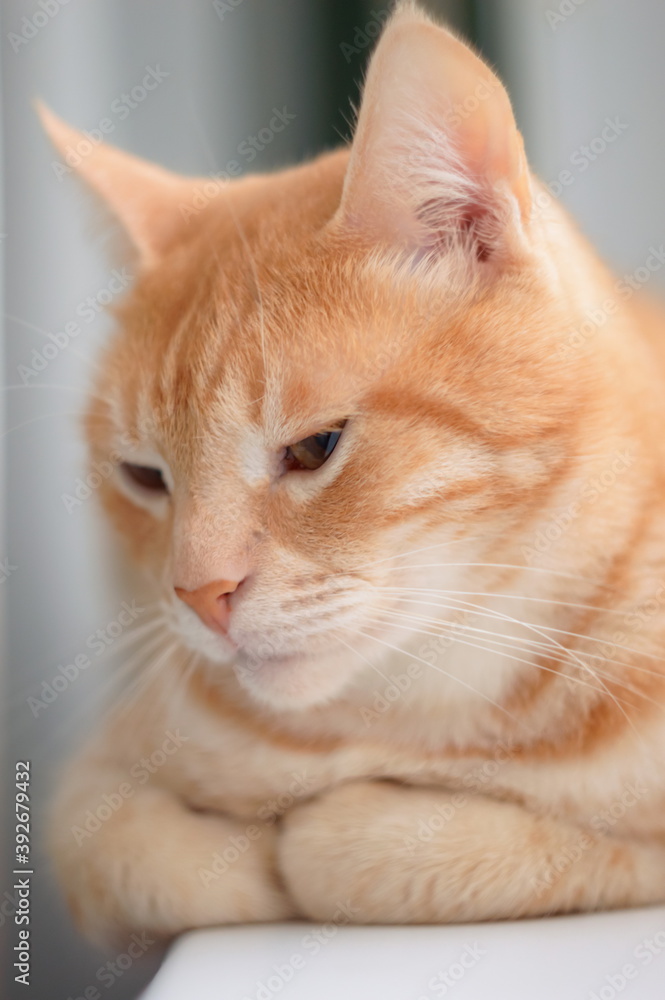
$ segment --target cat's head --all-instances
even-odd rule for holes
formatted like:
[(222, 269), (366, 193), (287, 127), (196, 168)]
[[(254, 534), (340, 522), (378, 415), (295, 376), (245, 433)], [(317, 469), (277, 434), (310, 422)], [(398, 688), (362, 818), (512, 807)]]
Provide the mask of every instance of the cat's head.
[[(463, 44), (406, 2), (392, 16), (371, 62), (353, 146), (286, 172), (223, 182), (177, 177), (111, 148), (89, 144), (78, 171), (109, 207), (133, 245), (138, 275), (133, 291), (118, 309), (119, 329), (103, 360), (87, 423), (92, 460), (115, 465), (100, 491), (114, 520), (158, 585), (173, 627), (185, 644), (221, 666), (234, 660), (241, 684), (273, 706), (303, 707), (335, 696), (393, 646), (405, 643), (410, 625), (409, 588), (483, 580), (468, 562), (511, 562), (505, 541), (541, 509), (565, 468), (581, 384), (557, 354), (554, 337), (569, 321), (533, 206), (533, 187), (505, 89), (487, 67)], [(45, 111), (45, 124), (61, 151), (80, 142), (80, 136)]]

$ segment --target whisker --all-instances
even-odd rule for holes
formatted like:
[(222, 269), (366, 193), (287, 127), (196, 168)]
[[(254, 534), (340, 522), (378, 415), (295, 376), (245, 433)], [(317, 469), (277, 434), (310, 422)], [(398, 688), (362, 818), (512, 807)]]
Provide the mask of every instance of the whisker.
[(334, 638), (365, 662), (369, 666), (373, 669), (388, 683), (392, 683), (391, 679), (385, 674), (361, 652), (353, 647), (341, 638), (340, 634), (336, 634)]
[(99, 655), (98, 659), (102, 660), (106, 658), (112, 659), (124, 653), (133, 646), (140, 640), (146, 638), (148, 634), (156, 630), (163, 630), (167, 623), (162, 613), (157, 612), (153, 618), (149, 621), (144, 622), (140, 626), (133, 629), (110, 646), (105, 651)]
[[(444, 636), (452, 638), (455, 642), (488, 653), (492, 653), (526, 665), (533, 668), (553, 673), (560, 677), (564, 676), (557, 670), (524, 658), (515, 656), (490, 647), (476, 644), (465, 638), (451, 633), (439, 633), (418, 629), (410, 629), (416, 634), (427, 635), (437, 637)], [(596, 692), (602, 694), (606, 693), (601, 689), (578, 678), (566, 675), (566, 679), (590, 688)], [(508, 644), (489, 639), (481, 639), (481, 641), (511, 648)], [(398, 627), (409, 629), (409, 625), (394, 623)], [(384, 621), (375, 620), (379, 624), (388, 624)]]
[[(157, 656), (149, 665), (145, 672), (141, 674), (128, 690), (121, 693), (116, 710), (121, 706), (128, 711), (132, 711), (141, 698), (159, 678), (163, 667), (179, 648), (179, 643), (177, 639), (173, 639)], [(155, 699), (150, 705), (151, 711), (156, 711), (159, 706), (159, 699)]]
[[(495, 617), (503, 620), (508, 621), (534, 632), (544, 638), (548, 639), (561, 650), (566, 653), (584, 670), (593, 675), (591, 668), (580, 659), (576, 652), (565, 647), (551, 636), (548, 636), (540, 630), (537, 626), (523, 622), (503, 613), (499, 612), (495, 610)], [(598, 678), (605, 692), (612, 700), (622, 714), (633, 731), (639, 742), (643, 743), (643, 740), (625, 711), (616, 698), (600, 678)], [(469, 604), (469, 606), (479, 608), (471, 603), (452, 598), (448, 595), (450, 600), (457, 600), (458, 604), (464, 605)]]
[(174, 672), (174, 681), (168, 693), (164, 692), (163, 699), (168, 717), (174, 725), (178, 724), (178, 717), (180, 713), (176, 709), (182, 709), (186, 696), (190, 679), (195, 673), (203, 659), (203, 655), (197, 652), (193, 652), (179, 673)]
[(465, 541), (471, 544), (479, 540), (481, 536), (477, 536), (469, 538), (464, 536), (456, 539), (443, 541), (435, 544), (393, 555), (360, 565), (354, 568), (357, 570), (368, 568), (374, 566), (396, 559), (405, 558), (412, 555), (442, 547), (447, 547), (454, 544), (458, 544)]
[(84, 411), (75, 412), (73, 411), (56, 411), (45, 414), (41, 414), (37, 416), (21, 422), (8, 428), (0, 436), (0, 440), (7, 436), (7, 435), (25, 427), (35, 424), (48, 419), (52, 420), (61, 417), (68, 417), (75, 418), (82, 421), (85, 416)]
[(258, 301), (259, 313), (261, 348), (264, 371), (264, 385), (267, 380), (268, 369), (266, 349), (265, 334), (264, 306), (258, 271), (255, 260), (244, 230), (236, 212), (231, 198), (227, 198), (226, 203), (234, 225), (245, 250), (246, 256), (251, 270)]
[[(134, 645), (138, 640), (143, 638), (147, 626), (154, 627), (155, 622), (148, 622), (134, 628), (116, 641), (95, 657), (92, 663), (97, 664), (108, 658), (111, 652), (120, 651), (128, 645)], [(18, 691), (9, 699), (5, 700), (5, 707), (12, 707), (25, 700), (36, 692), (43, 679), (43, 677), (38, 680), (26, 685)]]
[[(505, 633), (496, 633), (461, 623), (452, 622), (445, 619), (428, 617), (386, 608), (379, 607), (380, 611), (385, 612), (411, 619), (416, 619), (425, 623), (436, 624), (443, 624), (449, 627), (458, 628), (475, 632), (506, 637)], [(588, 651), (577, 650), (579, 655), (596, 659), (631, 669), (636, 669), (655, 677), (663, 677), (662, 672), (654, 671), (607, 657), (603, 654)], [(522, 636), (509, 636), (515, 641), (546, 650), (553, 648), (551, 642), (544, 642)], [(443, 609), (454, 610), (462, 610), (449, 605), (440, 605)], [(466, 614), (481, 614), (466, 609)], [(495, 618), (491, 613), (486, 617)], [(419, 604), (420, 602), (414, 601), (413, 603)]]
[(113, 405), (114, 401), (109, 397), (104, 397), (93, 391), (88, 387), (82, 386), (72, 386), (64, 384), (54, 383), (43, 383), (18, 384), (12, 384), (0, 386), (0, 391), (26, 390), (30, 391), (54, 389), (75, 392), (86, 396), (86, 398), (95, 399), (107, 405)]
[[(153, 620), (141, 626), (141, 642), (137, 649), (133, 649), (129, 659), (124, 661), (118, 666), (113, 668), (107, 684), (102, 692), (101, 697), (106, 698), (110, 689), (114, 687), (118, 688), (118, 695), (108, 708), (109, 713), (115, 710), (116, 705), (120, 702), (126, 689), (121, 686), (136, 672), (142, 670), (148, 660), (171, 636), (168, 627), (168, 623), (157, 602), (156, 606), (157, 614)], [(109, 647), (99, 659), (108, 658), (111, 662), (119, 656), (127, 651), (127, 647), (117, 644), (113, 647)], [(125, 637), (128, 641), (126, 646), (130, 648), (137, 643), (129, 641), (134, 637), (130, 634)], [(140, 673), (130, 684), (137, 685), (141, 677)]]
[(578, 575), (546, 568), (514, 564), (470, 562), (460, 563), (442, 563), (420, 564), (390, 567), (388, 571), (411, 569), (452, 568), (475, 568), (506, 569), (540, 573), (588, 583), (603, 589), (612, 591), (613, 589), (601, 583)]
[[(453, 611), (468, 610), (483, 617), (506, 620), (519, 624), (528, 629), (534, 627), (532, 623), (525, 622), (502, 614), (486, 607), (452, 597), (448, 599), (455, 600), (457, 604), (450, 604), (411, 598), (404, 598), (394, 594), (390, 599), (411, 604), (431, 606)], [(547, 625), (538, 626), (546, 632), (551, 632), (587, 641), (609, 644), (615, 649), (651, 659), (665, 664), (665, 658), (647, 652), (622, 645), (610, 640), (574, 632)], [(662, 676), (661, 671), (651, 671), (636, 664), (625, 664), (621, 661), (611, 661), (630, 668), (653, 674), (655, 676)], [(609, 658), (603, 657), (610, 662)]]
[[(490, 643), (494, 646), (498, 646), (523, 652), (532, 652), (518, 645), (502, 640), (508, 637), (501, 633), (495, 633), (458, 623), (437, 622), (437, 624), (449, 625), (454, 628), (484, 633), (474, 637), (480, 642)], [(608, 673), (601, 670), (595, 665), (588, 665), (594, 674), (603, 677), (643, 699), (655, 705), (661, 705), (661, 702), (656, 701), (634, 686), (614, 674)], [(545, 643), (537, 643), (533, 640), (518, 639), (522, 642), (534, 643), (538, 648), (532, 651), (537, 655), (546, 655), (548, 660), (570, 666), (573, 662), (567, 652), (565, 656), (558, 652), (552, 652), (550, 645)], [(538, 669), (549, 670), (568, 680), (583, 684), (601, 693), (606, 693), (594, 685), (589, 685), (577, 678), (554, 670), (537, 661), (525, 661)], [(445, 631), (431, 632), (417, 628), (412, 628), (413, 633), (441, 637), (451, 638), (457, 641), (462, 641), (458, 633)], [(594, 656), (595, 654), (580, 652), (580, 656)], [(410, 620), (410, 616), (403, 616), (406, 620)], [(501, 636), (497, 640), (494, 636)], [(479, 645), (479, 649), (486, 648)], [(494, 651), (490, 647), (487, 651)], [(400, 622), (395, 622), (398, 627)]]
[(394, 588), (406, 592), (410, 590), (440, 594), (444, 596), (471, 596), (530, 601), (557, 606), (596, 611), (621, 617), (625, 616), (625, 611), (574, 602), (569, 602), (546, 598), (499, 592), (479, 591), (463, 591), (447, 589), (421, 588)]
[[(19, 317), (5, 313), (6, 319), (28, 330), (33, 331), (46, 338), (50, 336), (50, 331), (47, 331), (32, 323)], [(100, 364), (90, 357), (77, 350), (70, 342), (66, 347), (67, 353), (73, 355), (90, 364), (98, 371), (102, 374), (103, 370)]]
[[(102, 696), (105, 697), (113, 687), (119, 687), (117, 702), (121, 700), (127, 690), (121, 687), (132, 675), (144, 667), (147, 659), (161, 648), (169, 636), (160, 631), (157, 635), (145, 637), (145, 643), (139, 649), (134, 651), (134, 655), (111, 674)], [(140, 682), (141, 674), (131, 682), (132, 687)], [(115, 710), (115, 702), (108, 708), (111, 712)]]
[(528, 729), (525, 723), (489, 697), (461, 679), (453, 675), (407, 650), (405, 650), (375, 636), (370, 635), (360, 630), (354, 629), (349, 626), (344, 626), (345, 629), (352, 631), (366, 638), (377, 642), (384, 646), (419, 662), (436, 671), (449, 679), (458, 683), (502, 712), (506, 715), (515, 723), (519, 726), (523, 726)]
[[(548, 637), (536, 626), (522, 622), (508, 615), (498, 612), (499, 617), (533, 631), (537, 634), (544, 638), (550, 638), (553, 643), (564, 652), (567, 649), (553, 637)], [(639, 743), (645, 744), (643, 739), (614, 695), (607, 688), (601, 679), (601, 684), (603, 688), (615, 704), (624, 717), (626, 721), (633, 731)], [(590, 667), (584, 663), (576, 654), (573, 650), (568, 650), (569, 654), (582, 669), (593, 674)]]
[[(90, 699), (81, 701), (73, 710), (68, 712), (58, 725), (48, 728), (42, 727), (42, 736), (37, 742), (37, 746), (41, 747), (46, 743), (59, 740), (64, 733), (69, 733), (72, 729), (80, 726), (81, 720), (88, 715), (97, 716), (102, 703), (106, 701), (110, 691), (125, 679), (122, 675), (127, 675), (144, 661), (153, 647), (164, 641), (164, 636), (155, 637), (143, 636), (146, 644), (135, 652), (133, 659), (123, 666), (120, 672), (112, 673), (98, 689), (94, 691)], [(114, 700), (109, 707), (111, 712), (115, 710), (116, 703)], [(102, 654), (94, 663), (99, 663), (106, 654)]]
[[(439, 619), (432, 619), (396, 612), (389, 609), (379, 608), (379, 613), (400, 619), (447, 629), (454, 632), (423, 632), (423, 634), (436, 635), (445, 635), (453, 637), (457, 631), (461, 630), (466, 632), (481, 633), (475, 637), (481, 639), (486, 636), (502, 645), (506, 645), (526, 653), (533, 650), (524, 647), (524, 643), (530, 647), (534, 647), (533, 652), (538, 653), (551, 651), (553, 647), (550, 643), (541, 642), (523, 637), (513, 637), (503, 633), (497, 633), (459, 623), (450, 622)], [(503, 641), (512, 638), (514, 643), (507, 643)], [(565, 662), (569, 662), (569, 658), (565, 657)]]

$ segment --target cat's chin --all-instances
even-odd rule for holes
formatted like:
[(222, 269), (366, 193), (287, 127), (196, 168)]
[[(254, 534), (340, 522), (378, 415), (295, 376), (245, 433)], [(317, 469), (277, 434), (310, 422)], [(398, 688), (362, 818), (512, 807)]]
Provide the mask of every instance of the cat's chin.
[(272, 657), (258, 661), (240, 652), (236, 660), (234, 669), (239, 685), (256, 701), (277, 710), (298, 710), (326, 703), (337, 697), (358, 672), (358, 666), (344, 662), (341, 652), (336, 656), (304, 653)]

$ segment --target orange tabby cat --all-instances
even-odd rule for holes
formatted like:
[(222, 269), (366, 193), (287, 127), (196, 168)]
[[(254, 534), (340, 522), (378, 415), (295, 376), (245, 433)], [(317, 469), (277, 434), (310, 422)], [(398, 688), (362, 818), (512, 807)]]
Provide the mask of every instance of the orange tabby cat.
[[(392, 15), (371, 62), (353, 145), (294, 169), (222, 183), (178, 177), (105, 146), (84, 156), (78, 172), (113, 213), (137, 253), (138, 280), (119, 312), (120, 329), (105, 357), (87, 421), (92, 460), (119, 459), (100, 491), (109, 514), (153, 582), (163, 647), (145, 654), (146, 679), (72, 764), (58, 796), (52, 837), (55, 862), (80, 924), (101, 941), (132, 927), (166, 935), (201, 925), (347, 914), (356, 922), (430, 922), (492, 919), (665, 901), (665, 671), (663, 653), (665, 573), (665, 367), (653, 313), (616, 283), (530, 173), (505, 90), (490, 70), (464, 45), (406, 1)], [(44, 110), (45, 126), (62, 152), (81, 137)], [(587, 313), (601, 308), (607, 321), (594, 327)]]

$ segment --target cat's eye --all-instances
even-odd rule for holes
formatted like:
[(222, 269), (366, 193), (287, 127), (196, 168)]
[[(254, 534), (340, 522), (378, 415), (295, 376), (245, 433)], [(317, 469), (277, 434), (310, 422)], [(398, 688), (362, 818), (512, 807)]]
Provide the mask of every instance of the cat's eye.
[(337, 425), (309, 436), (294, 444), (287, 447), (285, 455), (285, 466), (287, 471), (296, 470), (315, 470), (319, 468), (328, 460), (335, 448), (341, 436), (346, 420)]
[(152, 493), (159, 494), (168, 494), (168, 488), (161, 471), (157, 468), (129, 463), (124, 461), (121, 465), (122, 471), (129, 481), (143, 489)]

